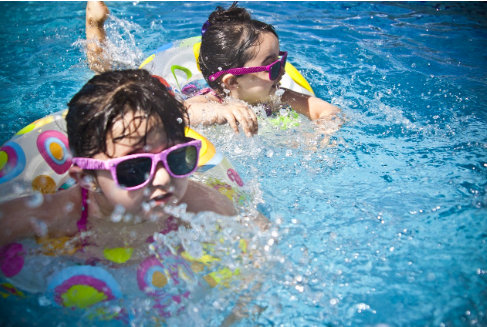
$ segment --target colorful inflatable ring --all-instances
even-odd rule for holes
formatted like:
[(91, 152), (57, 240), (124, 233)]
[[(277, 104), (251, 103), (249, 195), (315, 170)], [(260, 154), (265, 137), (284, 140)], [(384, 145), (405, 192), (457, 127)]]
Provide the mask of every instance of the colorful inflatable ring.
[[(199, 51), (201, 44), (201, 37), (197, 36), (165, 44), (157, 49), (141, 64), (139, 68), (143, 68), (156, 75), (161, 76), (166, 79), (176, 93), (180, 93), (186, 84), (191, 81), (194, 76), (200, 73), (198, 63)], [(282, 86), (300, 93), (314, 96), (314, 92), (308, 82), (290, 62), (287, 62), (285, 68), (286, 73), (283, 77), (281, 81)]]
[[(41, 119), (32, 123), (20, 131), (0, 148), (0, 203), (15, 198), (39, 192), (43, 194), (54, 193), (65, 189), (73, 185), (74, 181), (69, 177), (68, 172), (71, 162), (68, 140), (65, 132), (66, 128), (65, 117), (68, 110), (64, 110)], [(243, 197), (241, 189), (243, 182), (233, 166), (213, 144), (202, 135), (191, 129), (186, 128), (186, 136), (203, 141), (200, 153), (198, 174), (207, 184), (221, 190), (226, 189), (223, 193), (232, 200), (242, 201)]]

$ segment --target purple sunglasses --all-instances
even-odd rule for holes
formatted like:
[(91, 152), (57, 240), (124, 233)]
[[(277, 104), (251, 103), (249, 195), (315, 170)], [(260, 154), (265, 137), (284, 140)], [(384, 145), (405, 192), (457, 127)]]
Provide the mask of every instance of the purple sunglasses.
[(281, 67), (285, 67), (287, 56), (287, 52), (280, 51), (278, 55), (282, 57), (281, 58), (267, 66), (250, 67), (234, 68), (226, 70), (220, 71), (216, 73), (209, 76), (209, 81), (214, 81), (223, 74), (229, 73), (235, 75), (241, 75), (265, 71), (269, 71), (269, 80), (273, 80), (277, 79), (281, 71)]
[(151, 181), (155, 173), (157, 164), (160, 160), (171, 177), (182, 178), (187, 176), (194, 172), (198, 166), (198, 159), (201, 146), (201, 140), (191, 139), (191, 141), (173, 146), (164, 150), (159, 153), (147, 153), (135, 154), (107, 160), (102, 160), (80, 157), (74, 157), (71, 161), (82, 169), (91, 170), (110, 170), (112, 177), (119, 187), (128, 191), (136, 190), (144, 187)]

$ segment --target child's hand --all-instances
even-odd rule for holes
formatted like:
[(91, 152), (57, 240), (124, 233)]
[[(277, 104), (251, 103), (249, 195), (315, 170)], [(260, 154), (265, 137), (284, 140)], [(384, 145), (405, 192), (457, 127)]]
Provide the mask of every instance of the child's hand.
[(314, 121), (315, 125), (317, 126), (317, 130), (323, 134), (328, 135), (334, 134), (334, 133), (340, 129), (344, 122), (343, 121), (340, 117), (336, 116), (324, 116), (326, 117), (321, 117)]
[(247, 137), (250, 137), (258, 133), (258, 126), (257, 117), (253, 111), (249, 107), (246, 103), (238, 101), (231, 101), (233, 102), (223, 105), (218, 108), (217, 115), (217, 123), (220, 124), (229, 123), (234, 132), (239, 134), (238, 125), (242, 127)]
[(87, 20), (91, 26), (95, 27), (96, 26), (103, 25), (103, 24), (108, 17), (109, 13), (110, 13), (109, 10), (105, 4), (101, 1), (88, 1), (87, 3), (86, 12), (86, 16)]
[(106, 38), (106, 34), (104, 28), (104, 22), (108, 17), (110, 12), (106, 5), (101, 1), (88, 1), (86, 8), (86, 39), (87, 55), (89, 66), (95, 73), (101, 73), (111, 69), (111, 61), (108, 56), (104, 55), (104, 50), (103, 46)]

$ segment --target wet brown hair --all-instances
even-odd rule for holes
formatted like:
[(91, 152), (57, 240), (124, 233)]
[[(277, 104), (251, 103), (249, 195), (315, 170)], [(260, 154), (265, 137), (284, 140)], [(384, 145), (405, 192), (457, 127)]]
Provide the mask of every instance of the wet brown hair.
[(252, 47), (259, 44), (260, 37), (262, 33), (271, 33), (278, 37), (273, 26), (257, 20), (252, 19), (250, 13), (244, 8), (237, 7), (237, 2), (234, 2), (230, 8), (225, 9), (219, 5), (211, 14), (208, 19), (209, 26), (203, 34), (198, 62), (203, 75), (206, 81), (211, 88), (222, 92), (221, 82), (223, 75), (214, 81), (209, 81), (209, 76), (219, 71), (234, 68), (243, 67), (245, 63), (254, 58), (256, 53), (248, 50)]
[[(149, 72), (143, 69), (133, 70), (110, 71), (94, 77), (84, 85), (80, 91), (74, 96), (68, 104), (69, 110), (66, 117), (68, 138), (71, 152), (75, 157), (92, 157), (98, 153), (103, 153), (109, 156), (107, 152), (107, 136), (111, 134), (114, 123), (119, 120), (123, 120), (125, 114), (133, 113), (133, 122), (137, 128), (146, 119), (153, 117), (164, 127), (168, 140), (179, 141), (184, 140), (185, 120), (187, 114), (185, 106), (175, 98), (157, 78), (151, 76)], [(112, 140), (116, 142), (130, 135), (132, 122), (125, 125), (122, 135)]]

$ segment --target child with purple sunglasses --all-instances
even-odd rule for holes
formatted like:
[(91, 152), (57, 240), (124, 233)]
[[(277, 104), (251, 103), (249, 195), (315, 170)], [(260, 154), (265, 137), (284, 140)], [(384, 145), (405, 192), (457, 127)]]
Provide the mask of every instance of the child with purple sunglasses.
[[(280, 87), (279, 83), (284, 73), (284, 68), (288, 53), (281, 51), (277, 34), (272, 26), (263, 22), (253, 19), (245, 8), (239, 8), (235, 2), (230, 8), (226, 9), (219, 6), (212, 12), (202, 28), (202, 39), (199, 58), (199, 64), (202, 74), (212, 91), (204, 95), (198, 95), (185, 101), (192, 118), (204, 109), (210, 106), (217, 112), (232, 111), (236, 119), (244, 129), (246, 123), (249, 131), (257, 131), (251, 124), (252, 120), (240, 119), (241, 110), (235, 109), (235, 101), (221, 101), (228, 94), (231, 99), (237, 99), (254, 106), (261, 104), (265, 107), (268, 114), (277, 111), (284, 105), (290, 106), (297, 112), (306, 116), (312, 120), (333, 120), (340, 111), (338, 108), (321, 99), (311, 96), (305, 95)], [(230, 120), (230, 124), (235, 131), (237, 125)], [(217, 118), (211, 123), (219, 123)]]
[[(284, 106), (289, 107), (312, 120), (325, 125), (331, 121), (336, 121), (336, 126), (341, 125), (337, 115), (340, 109), (321, 99), (292, 91), (278, 86), (284, 73), (284, 68), (288, 53), (281, 51), (277, 34), (272, 25), (253, 19), (246, 9), (238, 7), (236, 1), (228, 10), (218, 6), (202, 26), (202, 39), (198, 64), (209, 88), (184, 101), (193, 125), (201, 124), (208, 125), (228, 123), (237, 134), (239, 124), (248, 137), (258, 133), (258, 121), (252, 106), (262, 105), (269, 116)], [(102, 60), (99, 54), (104, 50), (99, 46), (105, 39), (103, 24), (109, 13), (108, 8), (101, 2), (88, 2), (86, 16), (87, 39), (98, 41), (88, 43), (88, 56), (91, 68), (95, 71), (110, 69), (110, 63)]]
[[(38, 206), (26, 206), (26, 198), (19, 198), (0, 205), (0, 246), (17, 240), (35, 236), (53, 239), (78, 235), (88, 232), (89, 238), (80, 237), (81, 249), (77, 254), (82, 257), (103, 258), (104, 249), (127, 247), (136, 249), (127, 265), (149, 255), (146, 240), (156, 232), (174, 230), (184, 222), (164, 212), (164, 205), (186, 203), (188, 212), (212, 211), (225, 216), (236, 215), (234, 204), (225, 196), (211, 188), (188, 179), (189, 175), (196, 170), (201, 141), (184, 137), (186, 108), (168, 92), (167, 88), (145, 70), (109, 71), (94, 77), (69, 101), (69, 111), (66, 117), (68, 138), (73, 158), (73, 164), (68, 174), (77, 181), (76, 185), (62, 192), (44, 195), (42, 203)], [(113, 220), (114, 213), (122, 214), (123, 219)]]

